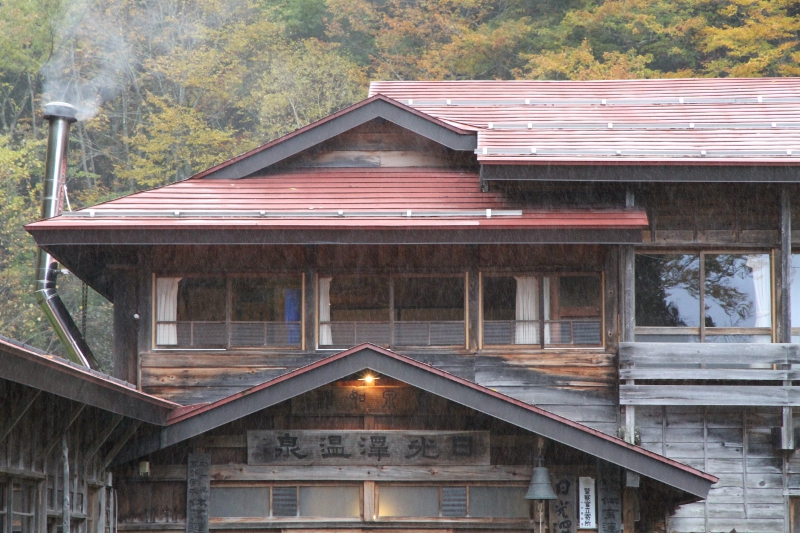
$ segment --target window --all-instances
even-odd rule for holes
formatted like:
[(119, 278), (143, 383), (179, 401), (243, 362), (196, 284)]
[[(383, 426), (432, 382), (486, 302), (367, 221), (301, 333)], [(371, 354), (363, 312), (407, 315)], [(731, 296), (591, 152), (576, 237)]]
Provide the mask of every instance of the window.
[(464, 346), (466, 341), (465, 302), (465, 275), (441, 276), (397, 276), (351, 276), (321, 277), (318, 284), (319, 296), (319, 344), (321, 348), (349, 347), (365, 342), (388, 346)]
[(600, 274), (571, 274), (544, 275), (527, 273), (518, 275), (499, 275), (491, 274), (482, 276), (483, 326), (483, 346), (500, 345), (581, 346), (597, 346), (602, 344), (602, 283)]
[(282, 486), (212, 487), (209, 504), (210, 518), (261, 518), (302, 517), (357, 518), (361, 516), (361, 491), (359, 486)]
[(14, 483), (11, 485), (12, 495), (12, 505), (11, 509), (12, 517), (12, 529), (11, 533), (33, 533), (34, 511), (34, 489), (33, 485)]
[(155, 285), (156, 345), (162, 347), (213, 348), (264, 347), (300, 347), (302, 343), (302, 275), (291, 275), (204, 277), (197, 276), (177, 277), (157, 277)]
[(378, 516), (389, 518), (414, 517), (489, 518), (530, 519), (530, 502), (524, 498), (528, 487), (516, 486), (422, 486), (400, 485), (378, 485)]
[(800, 342), (800, 254), (792, 254), (791, 277), (791, 316), (792, 338), (792, 342), (796, 343)]
[(637, 254), (635, 266), (635, 298), (636, 340), (647, 342), (770, 342), (772, 331), (772, 305), (771, 262), (769, 254), (738, 254), (711, 252), (701, 252), (693, 254)]

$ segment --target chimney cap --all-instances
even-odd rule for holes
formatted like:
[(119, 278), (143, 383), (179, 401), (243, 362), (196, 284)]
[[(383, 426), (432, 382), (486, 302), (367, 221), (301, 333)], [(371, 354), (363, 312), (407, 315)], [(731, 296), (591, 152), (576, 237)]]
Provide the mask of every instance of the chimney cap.
[(72, 122), (77, 121), (77, 115), (78, 111), (76, 107), (66, 102), (51, 102), (44, 105), (44, 119), (55, 118), (62, 118)]

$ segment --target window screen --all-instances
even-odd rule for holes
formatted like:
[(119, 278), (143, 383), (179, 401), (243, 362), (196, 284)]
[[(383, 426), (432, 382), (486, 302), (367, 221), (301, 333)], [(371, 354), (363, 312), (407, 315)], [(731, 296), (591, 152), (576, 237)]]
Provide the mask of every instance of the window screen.
[(434, 517), (439, 516), (439, 487), (409, 486), (381, 486), (379, 490), (379, 516), (384, 517)]
[(305, 517), (323, 517), (336, 518), (359, 517), (361, 513), (360, 506), (361, 493), (358, 487), (352, 486), (348, 487), (336, 486), (305, 486), (300, 488), (300, 494), (299, 515)]
[(269, 517), (270, 487), (216, 487), (211, 489), (209, 504), (209, 513), (211, 517)]

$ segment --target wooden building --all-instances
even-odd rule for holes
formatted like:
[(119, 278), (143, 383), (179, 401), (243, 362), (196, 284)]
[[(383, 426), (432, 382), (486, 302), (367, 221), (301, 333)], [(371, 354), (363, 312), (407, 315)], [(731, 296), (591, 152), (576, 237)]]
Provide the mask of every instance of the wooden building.
[[(555, 532), (800, 532), (800, 467), (792, 408), (800, 399), (794, 380), (800, 352), (792, 334), (800, 335), (800, 297), (792, 248), (800, 152), (800, 78), (567, 82), (376, 82), (363, 102), (183, 181), (30, 224), (27, 229), (46, 252), (114, 303), (114, 376), (173, 406), (166, 418), (141, 424), (110, 461), (119, 531), (215, 530), (374, 531), (529, 530)], [(534, 467), (548, 467), (558, 499), (541, 506), (524, 498)]]

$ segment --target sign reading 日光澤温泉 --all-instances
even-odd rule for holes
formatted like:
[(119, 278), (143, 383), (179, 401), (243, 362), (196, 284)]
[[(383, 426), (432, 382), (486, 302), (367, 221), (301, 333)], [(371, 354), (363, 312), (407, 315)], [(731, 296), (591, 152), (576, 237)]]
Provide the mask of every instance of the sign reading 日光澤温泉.
[(296, 466), (315, 465), (376, 465), (489, 465), (490, 433), (485, 431), (438, 431), (304, 430), (247, 431), (248, 463), (255, 464)]

